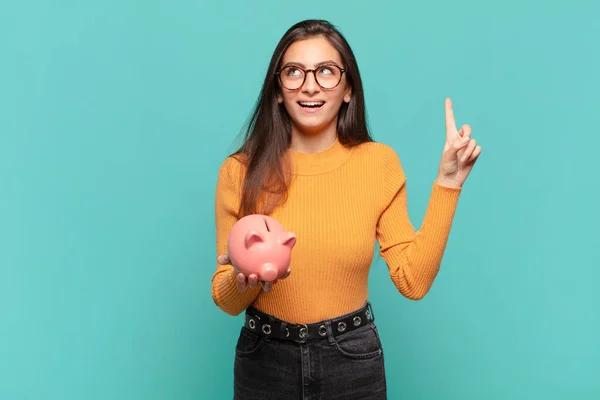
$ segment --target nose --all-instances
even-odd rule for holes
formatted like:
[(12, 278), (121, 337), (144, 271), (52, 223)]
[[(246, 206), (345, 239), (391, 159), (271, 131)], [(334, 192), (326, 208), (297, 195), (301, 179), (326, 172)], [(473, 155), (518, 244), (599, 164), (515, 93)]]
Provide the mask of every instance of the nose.
[(319, 92), (320, 88), (315, 78), (315, 71), (307, 71), (306, 79), (302, 88), (302, 91), (306, 93), (314, 93)]

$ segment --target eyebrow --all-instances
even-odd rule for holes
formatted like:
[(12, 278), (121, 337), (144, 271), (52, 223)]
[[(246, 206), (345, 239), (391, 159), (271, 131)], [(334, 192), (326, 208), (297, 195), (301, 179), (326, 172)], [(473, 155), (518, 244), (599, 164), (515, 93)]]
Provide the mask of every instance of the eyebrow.
[[(333, 64), (337, 66), (339, 66), (340, 65), (336, 62), (332, 60), (325, 60), (327, 61), (322, 61), (316, 64), (315, 63), (315, 68), (317, 68), (323, 65)], [(306, 67), (304, 64), (297, 62), (292, 62), (294, 61), (290, 62), (289, 62), (283, 65), (282, 68), (293, 65), (295, 66), (299, 66), (303, 68), (307, 68)]]

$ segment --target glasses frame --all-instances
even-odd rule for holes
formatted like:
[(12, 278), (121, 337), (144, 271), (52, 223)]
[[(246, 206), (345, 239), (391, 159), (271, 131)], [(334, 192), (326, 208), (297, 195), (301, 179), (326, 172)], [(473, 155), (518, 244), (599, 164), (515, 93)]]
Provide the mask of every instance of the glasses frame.
[[(337, 64), (330, 63), (328, 64), (321, 65), (316, 68), (308, 69), (295, 65), (289, 65), (279, 69), (276, 73), (280, 84), (287, 90), (293, 91), (297, 91), (301, 89), (305, 84), (308, 73), (312, 72), (316, 83), (317, 83), (322, 90), (332, 90), (338, 87), (341, 82), (343, 75), (347, 70), (337, 65)], [(327, 67), (334, 67), (340, 70), (340, 77), (338, 82), (335, 86), (331, 87), (323, 87), (319, 82), (315, 71)], [(304, 75), (303, 80), (299, 87), (295, 89), (289, 89), (284, 85), (281, 77), (281, 73), (284, 69), (293, 67), (303, 71)]]

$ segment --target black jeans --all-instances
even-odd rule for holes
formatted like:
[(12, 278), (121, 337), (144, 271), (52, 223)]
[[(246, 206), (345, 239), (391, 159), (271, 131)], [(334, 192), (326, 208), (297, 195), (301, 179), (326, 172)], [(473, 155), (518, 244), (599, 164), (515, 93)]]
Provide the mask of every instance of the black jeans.
[(245, 326), (241, 330), (235, 350), (234, 377), (234, 399), (245, 400), (259, 400), (278, 399), (293, 400), (340, 399), (349, 400), (386, 399), (386, 381), (382, 345), (375, 324), (371, 321), (353, 330), (334, 336), (332, 328), (340, 317), (322, 322), (327, 328), (327, 334), (323, 338), (302, 343), (269, 337), (252, 331)]

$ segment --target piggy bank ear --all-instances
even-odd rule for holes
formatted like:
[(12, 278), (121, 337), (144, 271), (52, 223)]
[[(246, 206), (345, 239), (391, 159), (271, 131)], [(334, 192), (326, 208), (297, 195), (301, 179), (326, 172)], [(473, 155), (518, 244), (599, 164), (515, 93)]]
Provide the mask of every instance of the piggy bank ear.
[(296, 241), (296, 237), (294, 233), (290, 232), (285, 232), (280, 235), (280, 243), (285, 246), (287, 246), (291, 248), (295, 245)]
[(245, 244), (246, 248), (250, 248), (253, 245), (257, 243), (264, 242), (264, 239), (260, 232), (254, 231), (248, 231), (245, 237)]

